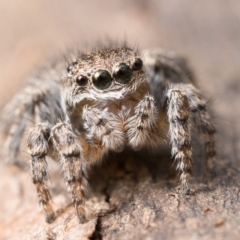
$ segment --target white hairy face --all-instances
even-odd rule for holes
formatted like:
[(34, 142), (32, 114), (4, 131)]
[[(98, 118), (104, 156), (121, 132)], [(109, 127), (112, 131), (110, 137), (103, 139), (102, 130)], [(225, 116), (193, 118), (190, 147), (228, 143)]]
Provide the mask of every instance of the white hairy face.
[(123, 100), (128, 101), (127, 99), (131, 98), (134, 100), (140, 100), (146, 92), (147, 90), (145, 78), (145, 74), (143, 68), (143, 63), (140, 57), (133, 51), (127, 48), (121, 48), (119, 49), (107, 49), (99, 51), (89, 55), (84, 55), (68, 67), (68, 75), (63, 81), (63, 100), (66, 106), (76, 108), (78, 105), (80, 109), (85, 105), (99, 105), (99, 103), (108, 104), (114, 101)]

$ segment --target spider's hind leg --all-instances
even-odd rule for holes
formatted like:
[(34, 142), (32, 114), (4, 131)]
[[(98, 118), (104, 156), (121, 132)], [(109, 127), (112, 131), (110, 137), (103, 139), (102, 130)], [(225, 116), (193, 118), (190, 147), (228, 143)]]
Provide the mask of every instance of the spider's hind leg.
[(4, 110), (2, 114), (2, 119), (1, 119), (3, 130), (7, 136), (4, 145), (3, 152), (4, 156), (7, 160), (9, 162), (22, 168), (26, 168), (26, 164), (19, 160), (19, 152), (21, 143), (25, 130), (27, 126), (31, 120), (33, 109), (33, 104), (25, 100), (23, 102), (21, 96), (17, 96)]
[(205, 152), (206, 166), (211, 170), (214, 166), (214, 161), (216, 153), (215, 148), (215, 141), (214, 139), (216, 130), (213, 124), (210, 116), (206, 108), (206, 102), (204, 98), (199, 93), (196, 88), (191, 85), (186, 85), (186, 89), (185, 89), (188, 96), (189, 102), (190, 105), (192, 118), (195, 125), (197, 126), (198, 130), (203, 137), (205, 142)]
[(58, 86), (49, 83), (49, 86), (45, 86), (43, 82), (42, 85), (29, 85), (21, 92), (6, 106), (1, 115), (2, 131), (5, 135), (6, 139), (3, 150), (4, 156), (9, 162), (16, 165), (25, 167), (24, 162), (20, 160), (19, 153), (21, 144), (25, 133), (27, 128), (33, 124), (41, 122), (48, 122), (52, 124), (56, 122), (56, 119), (60, 118), (62, 114), (62, 111), (60, 107), (60, 102), (59, 91)]

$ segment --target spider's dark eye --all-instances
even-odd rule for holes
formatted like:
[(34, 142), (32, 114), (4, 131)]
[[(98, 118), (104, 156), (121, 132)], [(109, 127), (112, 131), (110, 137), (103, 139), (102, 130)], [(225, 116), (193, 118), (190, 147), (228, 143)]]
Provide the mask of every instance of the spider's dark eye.
[(113, 76), (117, 82), (122, 83), (120, 84), (125, 84), (129, 82), (131, 80), (132, 72), (132, 71), (129, 66), (124, 63), (120, 63), (122, 64), (118, 65), (114, 71)]
[(143, 67), (143, 63), (141, 59), (140, 58), (136, 58), (133, 63), (132, 68), (133, 71), (137, 71), (141, 69)]
[(88, 82), (88, 78), (87, 77), (83, 75), (79, 75), (76, 79), (76, 83), (80, 86), (86, 86)]
[(67, 70), (68, 73), (72, 72), (72, 71), (74, 68), (78, 63), (77, 61), (74, 62), (68, 65)]
[(71, 64), (67, 67), (67, 71), (68, 73), (71, 72), (72, 68), (73, 70), (73, 65)]
[(96, 71), (92, 77), (92, 80), (95, 87), (101, 90), (103, 90), (109, 88), (112, 82), (112, 80), (111, 76), (109, 72), (105, 70), (99, 70), (97, 71)]

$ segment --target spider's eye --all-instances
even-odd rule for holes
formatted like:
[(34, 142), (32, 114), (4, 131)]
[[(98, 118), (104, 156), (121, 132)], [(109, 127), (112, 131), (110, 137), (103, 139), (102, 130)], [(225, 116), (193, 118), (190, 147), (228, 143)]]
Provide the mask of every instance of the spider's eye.
[(116, 67), (114, 71), (113, 76), (117, 82), (122, 83), (120, 84), (125, 84), (129, 82), (131, 80), (132, 72), (132, 71), (129, 66), (124, 63), (122, 63)]
[(92, 80), (95, 87), (101, 90), (103, 90), (109, 88), (112, 82), (112, 80), (111, 76), (109, 72), (105, 70), (99, 70), (97, 71), (96, 71), (92, 77)]
[(72, 71), (73, 67), (73, 65), (71, 64), (67, 67), (67, 71), (68, 73)]
[(79, 75), (76, 79), (76, 83), (80, 86), (86, 86), (88, 82), (88, 78), (87, 77), (83, 75)]
[(72, 72), (72, 71), (74, 68), (78, 63), (77, 61), (74, 62), (68, 65), (67, 70), (68, 73)]
[(143, 67), (143, 63), (141, 59), (140, 58), (136, 58), (133, 63), (132, 68), (133, 71), (137, 71), (141, 69)]

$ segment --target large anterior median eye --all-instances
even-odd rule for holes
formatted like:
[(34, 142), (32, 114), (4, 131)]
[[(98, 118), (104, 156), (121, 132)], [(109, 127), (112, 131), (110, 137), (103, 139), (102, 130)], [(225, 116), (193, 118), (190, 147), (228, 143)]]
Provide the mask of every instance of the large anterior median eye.
[(116, 67), (113, 74), (114, 79), (118, 82), (122, 84), (126, 84), (127, 83), (131, 80), (132, 72), (132, 71), (129, 66), (124, 63), (122, 63)]
[(94, 86), (99, 89), (102, 90), (109, 88), (111, 84), (112, 80), (111, 76), (109, 72), (105, 70), (99, 70), (97, 71), (93, 74), (92, 79)]

